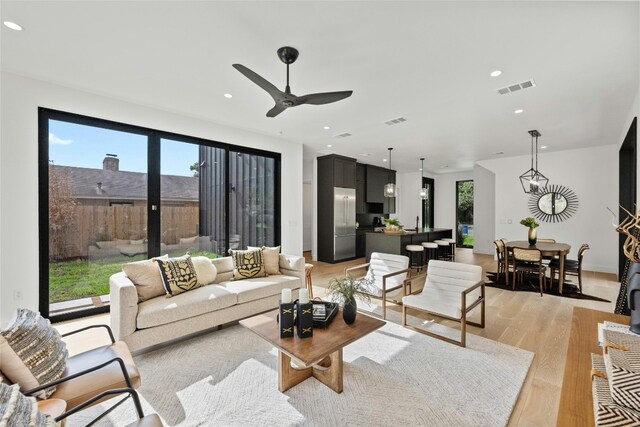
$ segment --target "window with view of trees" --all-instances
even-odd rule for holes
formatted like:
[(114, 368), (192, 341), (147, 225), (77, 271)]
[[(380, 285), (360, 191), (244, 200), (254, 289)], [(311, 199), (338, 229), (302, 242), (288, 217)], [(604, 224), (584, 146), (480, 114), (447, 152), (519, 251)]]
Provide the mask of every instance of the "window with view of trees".
[(474, 230), (473, 217), (474, 195), (474, 184), (473, 180), (467, 180), (463, 181), (457, 181), (456, 186), (456, 197), (457, 237), (457, 245), (464, 247), (473, 247), (474, 243)]
[(40, 210), (41, 256), (40, 311), (46, 316), (60, 319), (80, 316), (108, 310), (109, 276), (120, 271), (122, 264), (164, 254), (178, 256), (187, 253), (212, 257), (224, 256), (229, 248), (279, 244), (279, 155), (220, 143), (45, 109), (40, 109), (40, 189)]

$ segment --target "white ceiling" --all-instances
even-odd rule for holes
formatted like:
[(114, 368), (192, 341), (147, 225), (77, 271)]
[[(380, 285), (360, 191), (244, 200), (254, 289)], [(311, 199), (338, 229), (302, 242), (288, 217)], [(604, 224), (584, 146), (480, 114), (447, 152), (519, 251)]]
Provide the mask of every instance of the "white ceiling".
[[(26, 30), (17, 33), (2, 26), (1, 70), (44, 80), (303, 143), (306, 153), (335, 152), (380, 166), (389, 146), (393, 148), (392, 167), (403, 172), (418, 171), (419, 157), (426, 156), (425, 169), (437, 173), (470, 169), (475, 161), (497, 157), (496, 151), (508, 156), (529, 154), (529, 128), (542, 132), (540, 143), (551, 151), (618, 143), (639, 84), (639, 2), (345, 2), (269, 2), (141, 2), (1, 1), (1, 19), (19, 22)], [(296, 95), (325, 91), (354, 90), (353, 97), (330, 105), (293, 107), (275, 118), (264, 117), (274, 103), (269, 96), (230, 65), (241, 62), (283, 90), (286, 69), (276, 56), (276, 50), (286, 44), (300, 49), (300, 58), (291, 67), (291, 88)], [(500, 96), (496, 89), (533, 78), (538, 87)], [(389, 127), (382, 122), (402, 116), (407, 122)], [(498, 78), (488, 76), (493, 69), (504, 70)], [(343, 139), (333, 137), (345, 131), (354, 135)], [(512, 113), (517, 108), (525, 109), (522, 115)], [(224, 92), (234, 94), (230, 100), (223, 97)]]

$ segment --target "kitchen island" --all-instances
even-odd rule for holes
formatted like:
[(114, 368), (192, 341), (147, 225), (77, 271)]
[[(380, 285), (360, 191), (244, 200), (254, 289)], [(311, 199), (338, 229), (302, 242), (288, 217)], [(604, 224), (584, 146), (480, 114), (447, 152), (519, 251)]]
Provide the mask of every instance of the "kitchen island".
[(435, 240), (452, 237), (452, 229), (438, 228), (423, 228), (417, 232), (413, 231), (406, 231), (401, 234), (387, 234), (383, 232), (366, 232), (366, 259), (368, 263), (372, 253), (376, 252), (393, 254), (408, 255), (405, 246), (411, 244), (419, 245), (423, 242), (431, 242)]

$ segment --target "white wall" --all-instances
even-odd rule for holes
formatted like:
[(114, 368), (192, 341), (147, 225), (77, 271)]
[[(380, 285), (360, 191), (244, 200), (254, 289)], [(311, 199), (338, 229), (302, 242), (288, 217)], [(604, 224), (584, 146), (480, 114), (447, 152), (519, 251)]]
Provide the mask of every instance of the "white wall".
[[(197, 119), (18, 76), (2, 72), (1, 78), (2, 96), (1, 103), (0, 186), (0, 203), (2, 207), (0, 221), (0, 254), (0, 319), (3, 323), (9, 319), (17, 306), (38, 310), (38, 107), (46, 107), (101, 118), (249, 147), (257, 148), (281, 153), (281, 202), (282, 252), (301, 255), (303, 246), (303, 207), (302, 144), (240, 130)], [(21, 298), (14, 301), (15, 291), (20, 291)]]
[(495, 174), (492, 172), (476, 164), (474, 167), (474, 253), (495, 254), (495, 246), (492, 241), (496, 240), (495, 225)]
[(397, 173), (396, 178), (397, 191), (398, 195), (396, 199), (396, 214), (391, 216), (396, 217), (405, 228), (415, 228), (416, 216), (420, 216), (420, 224), (422, 224), (421, 211), (421, 200), (418, 195), (421, 187), (422, 177), (421, 172), (413, 172), (409, 173)]
[[(564, 185), (575, 192), (579, 200), (579, 206), (576, 214), (567, 220), (557, 223), (542, 222), (537, 233), (539, 238), (553, 238), (560, 242), (569, 243), (572, 247), (571, 257), (575, 258), (575, 253), (581, 243), (588, 243), (591, 249), (585, 255), (584, 267), (586, 270), (617, 273), (617, 242), (618, 236), (611, 225), (611, 215), (605, 207), (615, 208), (618, 203), (618, 147), (614, 145), (597, 147), (555, 152), (546, 152), (539, 155), (539, 168), (549, 179), (551, 184)], [(504, 237), (510, 240), (526, 240), (527, 229), (518, 223), (521, 218), (532, 216), (528, 208), (529, 196), (523, 192), (518, 176), (529, 167), (529, 155), (476, 162), (477, 164), (495, 174), (495, 239)]]
[(440, 174), (435, 176), (434, 188), (435, 192), (434, 209), (434, 228), (448, 228), (453, 230), (455, 238), (456, 222), (456, 181), (470, 180), (474, 179), (473, 171), (445, 174)]

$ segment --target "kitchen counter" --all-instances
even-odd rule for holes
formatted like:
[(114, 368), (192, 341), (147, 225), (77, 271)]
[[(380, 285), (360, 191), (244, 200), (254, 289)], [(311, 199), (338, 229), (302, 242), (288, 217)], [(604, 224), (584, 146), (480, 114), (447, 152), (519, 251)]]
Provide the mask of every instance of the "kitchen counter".
[(452, 229), (440, 228), (425, 228), (418, 231), (406, 231), (402, 234), (387, 234), (383, 232), (376, 232), (370, 231), (366, 232), (366, 260), (369, 261), (372, 252), (377, 252), (394, 254), (407, 255), (406, 245), (413, 244), (419, 245), (423, 242), (429, 242), (440, 239), (452, 237)]

